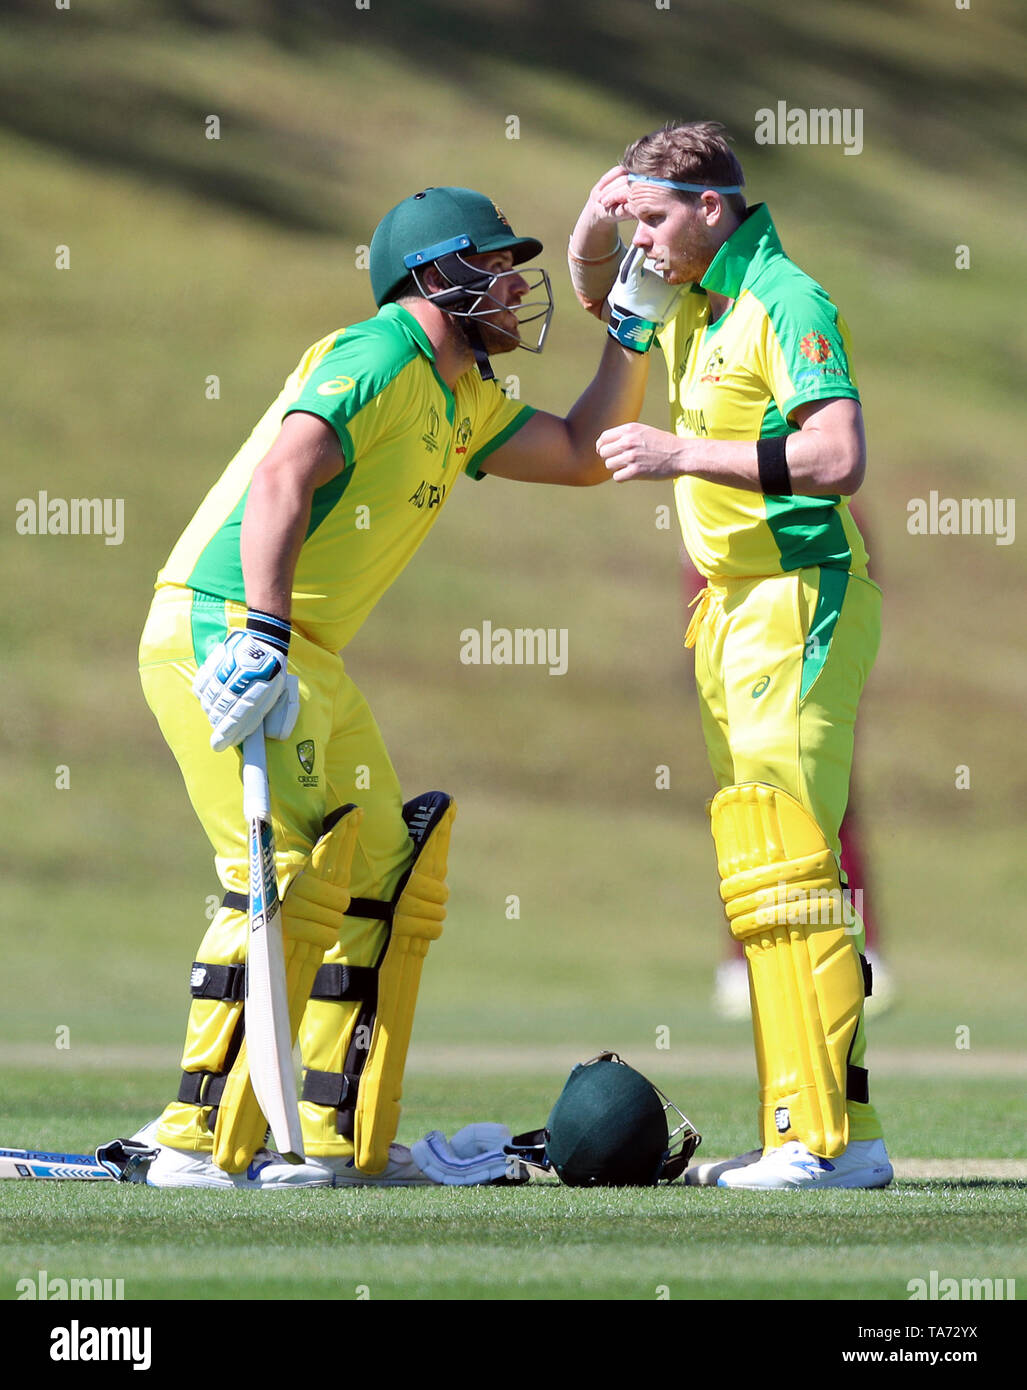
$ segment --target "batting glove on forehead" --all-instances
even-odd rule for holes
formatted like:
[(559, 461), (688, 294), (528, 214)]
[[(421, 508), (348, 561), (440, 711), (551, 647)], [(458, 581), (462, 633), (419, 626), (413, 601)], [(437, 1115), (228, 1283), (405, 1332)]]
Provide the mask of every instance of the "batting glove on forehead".
[(192, 688), (212, 726), (211, 747), (217, 752), (236, 746), (263, 724), (266, 717), (273, 714), (273, 737), (286, 738), (297, 720), (298, 705), (295, 682), (291, 691), (285, 668), (286, 656), (279, 647), (249, 631), (233, 631), (212, 651), (197, 673)]
[(669, 285), (661, 275), (646, 266), (644, 255), (638, 247), (632, 247), (621, 263), (618, 274), (608, 298), (610, 313), (608, 333), (624, 346), (643, 354), (649, 351), (657, 333), (675, 313), (683, 290), (682, 286)]

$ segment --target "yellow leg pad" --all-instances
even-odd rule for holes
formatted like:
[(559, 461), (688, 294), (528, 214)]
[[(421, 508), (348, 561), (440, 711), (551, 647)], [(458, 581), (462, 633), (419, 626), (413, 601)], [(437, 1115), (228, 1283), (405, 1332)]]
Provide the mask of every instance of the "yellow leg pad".
[(766, 1145), (799, 1139), (814, 1153), (830, 1158), (841, 1154), (849, 1143), (846, 1091), (849, 1056), (864, 1002), (863, 978), (857, 948), (847, 925), (836, 862), (817, 823), (795, 798), (778, 788), (752, 783), (724, 788), (712, 801), (711, 818), (721, 878), (721, 892), (733, 936), (743, 942), (749, 966), (763, 1136)]
[(357, 1168), (370, 1175), (383, 1171), (398, 1127), (403, 1077), (423, 962), (431, 942), (441, 936), (449, 890), (445, 884), (450, 836), (457, 806), (452, 801), (426, 839), (396, 903), (390, 941), (379, 970), (377, 1011), (366, 1063), (361, 1076), (354, 1118), (354, 1157)]
[[(360, 1002), (310, 999), (299, 1031), (304, 1068), (331, 1073), (342, 1073), (362, 1006)], [(305, 1151), (308, 1155), (337, 1157), (352, 1155), (352, 1141), (341, 1136), (337, 1128), (338, 1113), (334, 1108), (301, 1099), (300, 1106)], [(357, 966), (374, 966), (380, 957), (386, 930), (385, 922), (364, 918), (346, 917), (339, 947), (331, 951), (327, 957), (331, 962)]]
[[(317, 841), (307, 866), (293, 881), (282, 902), (283, 949), (292, 1040), (296, 1038), (313, 983), (326, 951), (337, 943), (343, 916), (350, 900), (348, 884), (358, 829), (363, 812), (354, 807)], [(214, 1154), (217, 1164), (228, 1172), (243, 1172), (255, 1151), (261, 1147), (268, 1126), (250, 1084), (247, 1049), (244, 1039), (224, 1089), (215, 1127)]]
[[(181, 1063), (182, 1071), (221, 1073), (225, 1068), (243, 1007), (241, 1002), (196, 998), (191, 1002)], [(160, 1143), (183, 1149), (210, 1152), (211, 1136), (208, 1123), (210, 1107), (175, 1100), (167, 1106), (162, 1114), (158, 1137)], [(214, 917), (199, 948), (198, 960), (220, 965), (238, 964), (244, 959), (247, 927), (246, 913), (223, 906)]]

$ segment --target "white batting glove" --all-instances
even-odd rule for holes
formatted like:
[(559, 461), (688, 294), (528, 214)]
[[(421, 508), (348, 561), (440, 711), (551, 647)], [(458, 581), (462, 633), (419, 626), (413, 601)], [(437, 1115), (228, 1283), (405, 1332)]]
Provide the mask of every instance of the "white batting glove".
[(285, 690), (264, 721), (264, 731), (267, 738), (278, 740), (284, 740), (288, 738), (296, 724), (299, 712), (299, 677), (287, 673)]
[(295, 724), (298, 713), (298, 683), (291, 693), (286, 669), (290, 624), (269, 615), (251, 612), (247, 617), (247, 630), (231, 632), (210, 654), (199, 670), (192, 686), (212, 726), (211, 747), (216, 753), (239, 744), (271, 715), (276, 737), (285, 738)]
[(610, 310), (609, 333), (622, 345), (640, 353), (648, 353), (658, 331), (674, 315), (684, 287), (669, 285), (660, 274), (646, 266), (644, 256), (639, 247), (632, 247), (621, 263), (617, 278), (607, 300)]
[(411, 1146), (410, 1152), (419, 1169), (435, 1184), (464, 1186), (489, 1184), (499, 1180), (524, 1181), (526, 1173), (519, 1161), (504, 1152), (503, 1146), (511, 1141), (511, 1131), (504, 1125), (488, 1123), (469, 1125), (456, 1133), (450, 1143), (440, 1131), (433, 1131)]

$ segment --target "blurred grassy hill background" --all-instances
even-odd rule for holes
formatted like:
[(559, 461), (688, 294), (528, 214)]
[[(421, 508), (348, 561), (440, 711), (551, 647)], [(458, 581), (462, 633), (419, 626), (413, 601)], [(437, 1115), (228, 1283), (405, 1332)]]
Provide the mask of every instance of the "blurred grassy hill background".
[[(199, 501), (311, 341), (374, 310), (360, 253), (385, 209), (424, 184), (465, 183), (493, 194), (518, 228), (544, 240), (558, 307), (545, 357), (504, 358), (526, 401), (563, 413), (592, 374), (603, 333), (577, 309), (562, 266), (567, 235), (587, 190), (633, 137), (670, 117), (722, 119), (737, 142), (751, 201), (769, 201), (788, 253), (831, 290), (851, 325), (872, 452), (859, 505), (886, 600), (885, 642), (863, 708), (857, 778), (872, 858), (874, 903), (902, 992), (902, 1007), (878, 1026), (883, 1041), (950, 1049), (961, 1024), (982, 1051), (1022, 1045), (1022, 860), (1025, 547), (984, 536), (909, 536), (906, 503), (919, 496), (1015, 498), (1023, 471), (1025, 339), (1022, 308), (1027, 42), (1013, 0), (956, 9), (950, 0), (842, 3), (565, 3), (330, 4), (328, 0), (75, 0), (69, 10), (7, 0), (0, 35), (2, 374), (5, 382), (2, 719), (5, 846), (3, 1040), (52, 1056), (55, 1027), (69, 1025), (74, 1047), (136, 1040), (175, 1051), (184, 1014), (185, 977), (216, 883), (205, 844), (138, 688), (134, 655), (154, 575)], [(459, 487), (426, 545), (351, 647), (348, 665), (375, 710), (408, 796), (433, 785), (454, 791), (461, 808), (451, 865), (452, 917), (427, 970), (415, 1041), (618, 1045), (641, 1066), (661, 1025), (672, 1029), (668, 1064), (687, 1069), (687, 1047), (708, 1038), (745, 1042), (747, 1032), (712, 1019), (707, 998), (723, 929), (703, 803), (713, 790), (697, 723), (676, 534), (655, 524), (670, 487), (545, 491), (490, 481)], [(570, 671), (461, 665), (459, 633), (488, 619), (496, 626), (568, 628)], [(52, 496), (124, 498), (125, 541), (15, 534), (15, 503), (43, 488)], [(754, 111), (777, 104), (864, 109), (864, 150), (754, 144)], [(647, 419), (664, 424), (662, 364), (655, 364)], [(970, 247), (970, 269), (956, 270), (957, 246)]]

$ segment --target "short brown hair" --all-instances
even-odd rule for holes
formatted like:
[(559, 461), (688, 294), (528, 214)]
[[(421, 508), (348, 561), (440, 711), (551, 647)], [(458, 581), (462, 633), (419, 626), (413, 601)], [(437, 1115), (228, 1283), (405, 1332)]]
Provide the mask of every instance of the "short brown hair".
[[(744, 185), (744, 175), (740, 164), (729, 144), (724, 126), (715, 121), (684, 123), (670, 121), (659, 129), (634, 141), (625, 152), (621, 163), (627, 171), (676, 181), (717, 185)], [(745, 197), (740, 194), (724, 195), (727, 206), (740, 218), (746, 213)], [(675, 190), (675, 196), (693, 203), (702, 195)]]

